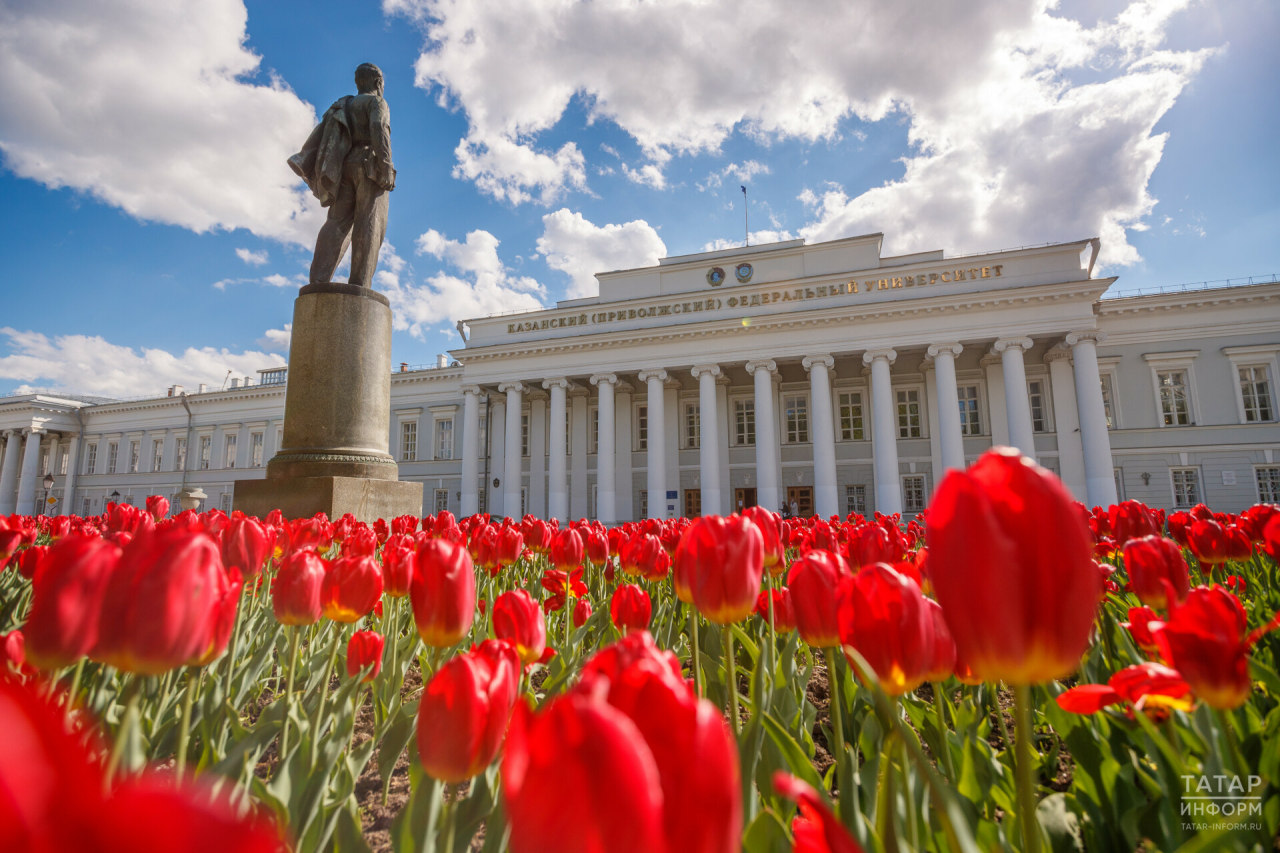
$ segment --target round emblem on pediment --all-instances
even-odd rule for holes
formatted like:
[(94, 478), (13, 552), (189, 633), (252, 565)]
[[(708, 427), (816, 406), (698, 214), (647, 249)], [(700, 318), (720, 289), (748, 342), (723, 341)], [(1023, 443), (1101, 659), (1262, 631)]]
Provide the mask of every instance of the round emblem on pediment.
[(753, 268), (751, 264), (743, 262), (737, 265), (735, 269), (735, 273), (737, 280), (741, 283), (746, 283), (751, 280), (753, 273)]
[(726, 275), (723, 269), (719, 267), (714, 267), (707, 272), (706, 277), (709, 284), (714, 287), (719, 286), (724, 282)]

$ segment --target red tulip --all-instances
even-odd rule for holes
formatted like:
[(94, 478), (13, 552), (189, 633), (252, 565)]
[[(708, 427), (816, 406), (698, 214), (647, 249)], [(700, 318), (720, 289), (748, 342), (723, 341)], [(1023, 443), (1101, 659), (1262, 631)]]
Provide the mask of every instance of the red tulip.
[(769, 617), (769, 597), (773, 598), (773, 610), (774, 630), (778, 633), (788, 633), (796, 628), (795, 614), (791, 594), (787, 588), (763, 590), (758, 597), (755, 612), (767, 624)]
[(24, 534), (22, 530), (0, 527), (0, 569), (5, 568), (11, 558), (24, 541)]
[[(626, 573), (633, 576), (642, 576), (648, 579), (656, 580), (665, 577), (670, 570), (671, 560), (660, 539), (651, 534), (638, 533), (626, 541), (621, 547), (619, 558), (621, 566)], [(675, 590), (679, 596), (682, 589), (678, 577)]]
[(49, 546), (31, 545), (19, 552), (13, 560), (16, 564), (18, 573), (28, 580), (33, 579), (41, 563), (49, 551)]
[(1230, 558), (1227, 531), (1216, 520), (1196, 520), (1188, 530), (1188, 546), (1202, 564), (1212, 566), (1225, 562)]
[(1191, 710), (1191, 687), (1177, 671), (1158, 663), (1147, 662), (1125, 668), (1112, 676), (1106, 685), (1092, 684), (1077, 685), (1056, 697), (1057, 704), (1064, 710), (1078, 714), (1093, 714), (1112, 704), (1127, 703), (1135, 710), (1141, 710), (1160, 720), (1167, 718), (1170, 709)]
[(1118, 547), (1123, 548), (1130, 540), (1160, 535), (1160, 527), (1156, 524), (1154, 515), (1150, 509), (1137, 500), (1129, 500), (1109, 507), (1108, 514), (1111, 530)]
[(363, 672), (362, 683), (372, 682), (381, 673), (382, 659), (385, 642), (384, 638), (380, 633), (368, 630), (355, 632), (348, 642), (346, 665), (348, 677), (354, 678)]
[(587, 535), (585, 546), (588, 560), (594, 565), (599, 566), (604, 564), (610, 557), (609, 539), (602, 531), (594, 530)]
[(690, 589), (694, 605), (710, 621), (723, 625), (739, 621), (751, 613), (760, 589), (763, 573), (763, 541), (758, 527), (748, 519), (739, 516), (726, 519), (718, 516), (703, 516), (690, 525), (680, 542), (676, 554), (676, 563)]
[(552, 540), (550, 551), (550, 561), (557, 569), (572, 569), (582, 565), (584, 554), (584, 546), (582, 539), (576, 531), (570, 529), (559, 531)]
[(1102, 578), (1092, 564), (1091, 534), (1076, 509), (1073, 500), (1057, 478), (1008, 447), (987, 452), (966, 471), (949, 471), (935, 494), (927, 528), (930, 579), (956, 644), (958, 655), (980, 679), (1025, 685), (1064, 677), (1075, 670), (1088, 644), (1097, 605), (1102, 596)]
[(524, 548), (524, 542), (523, 537), (518, 528), (508, 527), (501, 530), (497, 537), (495, 553), (496, 561), (499, 566), (509, 566), (518, 561)]
[(14, 630), (0, 635), (0, 680), (7, 678), (22, 678), (35, 672), (34, 668), (26, 663), (24, 634), (19, 630)]
[(791, 592), (797, 628), (807, 644), (816, 648), (832, 648), (839, 646), (839, 637), (837, 592), (841, 579), (851, 573), (842, 556), (824, 551), (810, 551), (793, 561), (788, 576), (788, 586)]
[(323, 513), (319, 513), (312, 518), (295, 520), (292, 525), (291, 547), (295, 549), (314, 549), (322, 552), (327, 550), (331, 547), (334, 536), (334, 526), (328, 522)]
[(465, 548), (444, 539), (431, 539), (421, 545), (415, 557), (415, 568), (410, 590), (410, 599), (418, 631), (424, 642), (433, 647), (443, 648), (455, 645), (465, 637), (470, 630), (476, 607), (476, 582), (472, 562)]
[(161, 495), (151, 495), (146, 498), (145, 504), (146, 510), (156, 522), (160, 521), (168, 515), (170, 507), (170, 503), (167, 498)]
[(780, 539), (779, 518), (775, 513), (761, 506), (755, 506), (744, 509), (741, 515), (751, 520), (760, 530), (762, 536), (763, 558), (765, 568), (772, 576), (780, 575), (786, 570), (785, 555), (785, 546)]
[(337, 622), (352, 623), (370, 613), (382, 596), (383, 582), (381, 569), (371, 557), (352, 557), (344, 556), (330, 562), (326, 569), (321, 591), (321, 599), (324, 615), (328, 618)]
[(240, 516), (232, 520), (221, 536), (221, 548), (223, 563), (229, 570), (232, 566), (238, 568), (246, 581), (253, 582), (261, 572), (267, 559), (271, 555), (274, 544), (274, 538), (268, 529), (255, 518)]
[(553, 569), (545, 569), (541, 582), (542, 587), (562, 599), (567, 595), (575, 597), (580, 597), (588, 594), (588, 588), (582, 579), (584, 569), (578, 568), (567, 572), (563, 570)]
[(1170, 594), (1178, 601), (1184, 601), (1189, 590), (1188, 569), (1181, 550), (1176, 542), (1156, 535), (1131, 539), (1124, 547), (1124, 566), (1130, 577), (1132, 591), (1144, 604), (1163, 610), (1167, 605), (1167, 600)]
[(476, 566), (492, 575), (496, 575), (499, 567), (498, 554), (498, 529), (492, 525), (479, 525), (472, 531), (468, 544), (468, 552)]
[(316, 624), (323, 613), (321, 591), (326, 573), (325, 563), (313, 549), (292, 551), (283, 560), (272, 583), (273, 612), (278, 622), (285, 625), (297, 626)]
[(393, 534), (398, 534), (412, 536), (417, 530), (419, 523), (419, 518), (413, 515), (402, 515), (391, 520), (388, 535)]
[(127, 547), (109, 581), (102, 602), (103, 617), (91, 657), (122, 670), (149, 675), (161, 674), (184, 664), (202, 662), (213, 653), (216, 657), (220, 628), (226, 631), (226, 607), (233, 607), (240, 591), (237, 587), (229, 605), (227, 600), (233, 583), (224, 569), (216, 542), (206, 534), (180, 528), (140, 532)]
[(896, 527), (892, 532), (879, 524), (871, 523), (860, 526), (851, 531), (845, 551), (845, 555), (850, 565), (855, 571), (862, 566), (874, 563), (886, 563), (892, 565), (905, 559), (906, 553), (905, 543)]
[(652, 614), (652, 607), (648, 593), (635, 584), (623, 584), (616, 589), (611, 599), (610, 612), (613, 623), (624, 634), (635, 631), (648, 629)]
[(775, 771), (773, 778), (774, 789), (779, 794), (797, 803), (799, 812), (792, 822), (792, 833), (795, 839), (793, 853), (862, 853), (862, 849), (844, 827), (818, 792), (805, 782), (782, 771)]
[(423, 768), (432, 778), (455, 784), (468, 780), (484, 770), (493, 761), (501, 744), (519, 690), (520, 666), (516, 654), (509, 644), (498, 640), (487, 640), (470, 652), (457, 656), (441, 667), (426, 685), (419, 707), (417, 725), (417, 744)]
[(409, 595), (414, 569), (414, 561), (415, 547), (411, 538), (405, 534), (393, 534), (384, 546), (382, 554), (382, 568), (384, 592), (389, 596), (398, 598)]
[(377, 535), (371, 528), (360, 526), (351, 529), (342, 541), (341, 552), (343, 557), (373, 557), (376, 553), (379, 544)]
[(940, 605), (931, 599), (925, 598), (924, 602), (933, 622), (933, 648), (928, 669), (925, 675), (925, 680), (931, 682), (943, 682), (954, 673), (956, 661), (956, 649)]
[(576, 603), (573, 612), (573, 623), (575, 628), (581, 628), (591, 616), (593, 611), (590, 602), (585, 598), (580, 598)]
[(933, 618), (916, 583), (881, 562), (865, 566), (857, 573), (842, 580), (838, 594), (840, 638), (843, 647), (856, 649), (874, 670), (887, 694), (897, 696), (912, 691), (922, 683), (932, 667), (934, 652)]
[(1150, 655), (1158, 654), (1159, 649), (1155, 639), (1148, 626), (1153, 622), (1159, 622), (1161, 618), (1155, 611), (1148, 607), (1137, 607), (1128, 609), (1129, 622), (1119, 624), (1128, 631), (1137, 646), (1144, 652)]
[(1280, 614), (1263, 626), (1247, 634), (1247, 617), (1239, 599), (1223, 588), (1200, 587), (1191, 590), (1185, 602), (1171, 606), (1170, 618), (1166, 623), (1154, 622), (1149, 627), (1166, 661), (1184, 677), (1196, 694), (1212, 707), (1227, 710), (1239, 707), (1248, 697), (1251, 687), (1248, 670), (1248, 653), (1261, 636), (1280, 625)]
[(494, 603), (492, 622), (495, 636), (512, 644), (523, 664), (528, 665), (538, 662), (546, 646), (546, 627), (542, 612), (527, 591), (520, 589), (498, 595)]

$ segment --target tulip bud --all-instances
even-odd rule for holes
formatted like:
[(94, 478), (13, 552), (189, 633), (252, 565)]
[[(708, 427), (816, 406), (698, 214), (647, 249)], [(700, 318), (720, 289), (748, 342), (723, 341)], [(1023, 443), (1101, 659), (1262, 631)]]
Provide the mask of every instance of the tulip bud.
[(579, 598), (576, 603), (573, 612), (573, 623), (575, 628), (581, 628), (591, 616), (593, 611), (590, 602), (585, 598)]
[(321, 599), (324, 615), (328, 618), (338, 622), (353, 623), (372, 611), (382, 595), (383, 585), (381, 569), (371, 557), (350, 557), (344, 556), (330, 562), (326, 568), (321, 590)]
[(1181, 549), (1176, 542), (1155, 535), (1130, 539), (1124, 547), (1124, 566), (1130, 578), (1132, 591), (1146, 605), (1161, 609), (1167, 608), (1167, 600), (1170, 593), (1180, 602), (1185, 599), (1189, 589), (1188, 569)]
[(1128, 614), (1129, 622), (1119, 624), (1128, 631), (1135, 643), (1144, 653), (1155, 656), (1159, 651), (1159, 647), (1149, 627), (1151, 623), (1161, 621), (1160, 617), (1155, 611), (1148, 607), (1129, 608)]
[(246, 581), (253, 582), (261, 572), (267, 559), (271, 555), (274, 543), (270, 532), (255, 518), (241, 516), (234, 519), (223, 532), (221, 542), (223, 564), (229, 569), (235, 567), (239, 569)]
[(788, 633), (796, 628), (794, 608), (791, 593), (787, 588), (781, 589), (763, 590), (758, 597), (755, 612), (767, 625), (769, 618), (769, 597), (773, 598), (773, 612), (774, 630), (778, 633)]
[(364, 526), (359, 526), (351, 529), (342, 541), (341, 552), (344, 557), (373, 557), (376, 553), (379, 544), (376, 531)]
[(19, 630), (14, 630), (0, 635), (0, 682), (7, 678), (23, 678), (27, 675), (34, 673), (34, 669), (26, 663), (24, 634)]
[(32, 580), (49, 550), (48, 546), (31, 545), (19, 552), (13, 560), (16, 564), (17, 570), (25, 579)]
[[(658, 537), (650, 534), (639, 533), (629, 539), (621, 546), (620, 557), (620, 565), (627, 574), (656, 580), (665, 577), (670, 569), (670, 557)], [(681, 591), (682, 587), (678, 582), (676, 586), (677, 596)]]
[(34, 665), (46, 671), (68, 666), (86, 654), (97, 642), (102, 601), (108, 582), (120, 559), (121, 551), (116, 545), (95, 536), (69, 535), (52, 546), (42, 563), (41, 570), (33, 580), (31, 610), (23, 628), (27, 657)]
[(401, 539), (391, 539), (384, 547), (382, 555), (382, 565), (384, 590), (388, 596), (399, 598), (409, 594), (414, 570), (414, 546), (408, 536), (397, 534)]
[(524, 540), (518, 528), (512, 527), (506, 527), (498, 534), (495, 553), (497, 566), (509, 566), (518, 561), (524, 548)]
[(418, 632), (425, 643), (436, 648), (453, 646), (463, 639), (470, 630), (476, 609), (476, 579), (471, 558), (464, 547), (444, 539), (432, 539), (422, 544), (415, 556), (415, 568), (410, 590), (410, 599)]
[(613, 623), (622, 633), (647, 629), (651, 620), (652, 608), (648, 593), (635, 584), (623, 584), (616, 589), (611, 599), (610, 612)]
[(603, 565), (610, 557), (609, 541), (606, 534), (598, 530), (593, 530), (586, 537), (585, 547), (588, 560), (595, 566)]
[(516, 654), (509, 644), (496, 640), (487, 640), (472, 651), (455, 657), (441, 667), (426, 685), (419, 707), (417, 725), (417, 744), (423, 768), (430, 776), (446, 783), (457, 784), (478, 775), (493, 761), (502, 742), (519, 689), (520, 669)]
[(689, 587), (694, 605), (710, 621), (723, 625), (739, 621), (751, 613), (760, 589), (763, 573), (763, 541), (759, 528), (751, 521), (740, 516), (726, 519), (718, 516), (704, 516), (695, 521), (686, 531), (676, 551), (676, 563)]
[(942, 609), (934, 600), (925, 598), (924, 603), (930, 615), (933, 625), (933, 643), (929, 666), (925, 676), (925, 681), (936, 682), (943, 682), (954, 673), (956, 661), (956, 649), (954, 641), (946, 624)]
[(780, 575), (786, 570), (785, 555), (785, 545), (781, 542), (778, 515), (759, 505), (742, 510), (741, 515), (752, 521), (760, 530), (762, 537), (762, 547), (764, 568), (773, 576)]
[(519, 589), (499, 595), (493, 605), (492, 625), (495, 636), (510, 643), (525, 666), (538, 662), (546, 646), (546, 632), (544, 614), (526, 590)]
[(934, 649), (933, 618), (916, 583), (881, 562), (863, 566), (859, 572), (842, 580), (838, 594), (840, 638), (843, 647), (857, 650), (875, 672), (884, 691), (891, 696), (899, 696), (914, 690), (924, 681), (933, 663)]
[(348, 641), (346, 667), (348, 677), (354, 678), (364, 672), (361, 682), (368, 683), (377, 678), (381, 671), (384, 646), (384, 637), (375, 631), (356, 631)]
[(842, 556), (825, 551), (809, 551), (793, 562), (788, 575), (788, 586), (791, 592), (796, 624), (802, 639), (809, 645), (816, 648), (832, 648), (839, 646), (839, 633), (837, 593), (841, 579), (851, 573)]
[(151, 495), (147, 497), (145, 502), (146, 510), (157, 523), (168, 515), (170, 506), (168, 499), (161, 495)]
[(285, 625), (298, 626), (318, 623), (323, 611), (321, 592), (325, 576), (325, 563), (314, 550), (296, 550), (284, 558), (272, 583), (273, 611), (278, 622)]
[(572, 569), (582, 565), (584, 554), (584, 545), (581, 537), (575, 530), (569, 529), (558, 532), (552, 540), (550, 552), (550, 561), (557, 569)]

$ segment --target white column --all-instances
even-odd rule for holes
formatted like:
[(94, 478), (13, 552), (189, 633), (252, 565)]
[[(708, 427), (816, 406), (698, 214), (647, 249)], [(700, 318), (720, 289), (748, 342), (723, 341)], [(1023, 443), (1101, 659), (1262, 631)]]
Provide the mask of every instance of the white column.
[(705, 364), (692, 367), (692, 376), (699, 381), (699, 470), (702, 511), (704, 515), (720, 514), (722, 505), (720, 463), (720, 446), (721, 438), (718, 426), (718, 414), (716, 378), (722, 372), (716, 364)]
[(993, 348), (1001, 357), (1003, 379), (1010, 443), (1024, 455), (1035, 459), (1034, 437), (1025, 374), (1024, 351), (1033, 345), (1029, 337), (1001, 338), (996, 341)]
[[(934, 362), (937, 391), (937, 406), (939, 422), (942, 465), (944, 470), (949, 469), (964, 470), (965, 459), (959, 412), (957, 386), (954, 360), (964, 349), (957, 343), (931, 344), (927, 352)], [(935, 481), (940, 481), (943, 471), (935, 472)]]
[(896, 359), (896, 351), (889, 349), (864, 352), (863, 363), (871, 367), (871, 391), (873, 415), (874, 484), (876, 509), (886, 515), (902, 512), (901, 486), (899, 475), (897, 445), (897, 426), (890, 368)]
[(633, 387), (625, 381), (619, 381), (615, 389), (614, 397), (615, 453), (615, 510), (619, 519), (633, 520), (635, 516), (633, 500), (633, 474), (632, 397)]
[(811, 420), (815, 493), (814, 510), (819, 517), (826, 518), (839, 513), (836, 476), (834, 416), (833, 412), (829, 371), (835, 367), (832, 355), (811, 355), (804, 358), (802, 364), (810, 373)]
[(543, 380), (543, 387), (549, 389), (551, 398), (548, 442), (549, 446), (549, 499), (548, 516), (563, 521), (568, 520), (568, 493), (566, 443), (566, 393), (568, 386), (568, 380), (562, 377)]
[(614, 373), (591, 375), (590, 382), (598, 387), (598, 402), (597, 473), (597, 495), (596, 518), (602, 523), (612, 526), (617, 522), (616, 497), (616, 472), (615, 409), (614, 388), (618, 378)]
[(24, 430), (26, 437), (18, 486), (15, 512), (21, 515), (34, 515), (35, 501), (36, 484), (39, 479), (38, 464), (42, 432), (35, 429)]
[(992, 447), (1010, 445), (1004, 388), (1004, 381), (1001, 369), (1001, 356), (993, 351), (988, 351), (979, 362), (985, 372), (988, 410), (987, 415)]
[(1044, 358), (1049, 368), (1058, 455), (1059, 477), (1077, 500), (1084, 502), (1087, 497), (1083, 450), (1080, 434), (1075, 383), (1072, 369), (1070, 348), (1062, 342), (1049, 349)]
[(753, 377), (755, 391), (754, 406), (756, 453), (757, 503), (775, 513), (781, 505), (779, 485), (779, 444), (774, 418), (773, 376), (777, 369), (774, 360), (747, 361), (746, 369)]
[(71, 433), (68, 448), (68, 458), (67, 473), (65, 477), (62, 500), (57, 506), (56, 514), (61, 515), (75, 514), (74, 502), (78, 467), (78, 453), (80, 442), (80, 433)]
[(499, 384), (498, 391), (506, 395), (505, 462), (502, 485), (504, 497), (503, 512), (505, 516), (517, 520), (521, 518), (522, 448), (521, 424), (523, 384), (519, 382), (508, 382)]
[(577, 386), (571, 389), (569, 405), (570, 417), (570, 460), (569, 517), (573, 519), (587, 518), (589, 502), (587, 466), (588, 434), (588, 403), (589, 393), (585, 387)]
[(16, 503), (16, 493), (20, 463), (20, 456), (19, 449), (21, 441), (21, 433), (17, 430), (9, 430), (4, 434), (7, 440), (2, 465), (0, 469), (0, 515), (10, 515), (15, 511)]
[[(730, 385), (730, 378), (723, 374), (716, 379), (716, 419), (715, 424), (719, 454), (720, 485), (721, 504), (710, 511), (723, 515), (730, 515), (734, 510), (732, 503), (733, 493), (730, 468), (728, 439), (729, 433), (729, 418), (728, 389)], [(707, 505), (704, 499), (703, 508), (707, 513)]]
[(480, 482), (479, 407), (482, 391), (480, 387), (475, 385), (464, 385), (461, 389), (463, 396), (461, 494), (460, 514), (465, 517), (478, 513)]
[(1081, 331), (1068, 334), (1066, 344), (1072, 347), (1077, 400), (1079, 415), (1088, 501), (1091, 506), (1108, 506), (1117, 502), (1112, 457), (1102, 396), (1100, 375), (1097, 361), (1096, 344), (1105, 340), (1105, 333), (1097, 331)]
[(682, 406), (680, 400), (681, 383), (670, 376), (664, 386), (664, 425), (665, 465), (664, 482), (669, 493), (674, 492), (674, 497), (664, 499), (664, 517), (671, 518), (684, 514), (681, 499), (681, 482), (679, 461), (680, 443), (680, 432), (683, 416)]
[[(489, 412), (490, 423), (488, 423), (490, 452), (489, 470), (485, 479), (484, 488), (489, 492), (485, 510), (495, 519), (504, 516), (505, 502), (504, 498), (506, 447), (506, 395), (499, 395), (494, 399)], [(499, 484), (495, 487), (494, 480)]]
[(548, 518), (547, 458), (548, 452), (547, 432), (548, 428), (547, 408), (548, 396), (545, 391), (537, 390), (528, 394), (529, 406), (529, 433), (530, 455), (527, 512), (539, 518)]
[(665, 400), (665, 385), (668, 375), (664, 369), (650, 369), (639, 372), (639, 380), (647, 384), (647, 447), (646, 462), (648, 498), (647, 502), (648, 518), (662, 518), (665, 514), (666, 493)]

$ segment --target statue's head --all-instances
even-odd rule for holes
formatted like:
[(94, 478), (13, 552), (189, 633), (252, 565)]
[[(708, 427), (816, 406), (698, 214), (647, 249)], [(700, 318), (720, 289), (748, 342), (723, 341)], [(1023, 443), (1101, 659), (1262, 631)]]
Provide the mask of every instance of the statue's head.
[(355, 82), (358, 92), (362, 94), (383, 91), (383, 76), (381, 70), (375, 65), (371, 63), (363, 63), (355, 70)]

